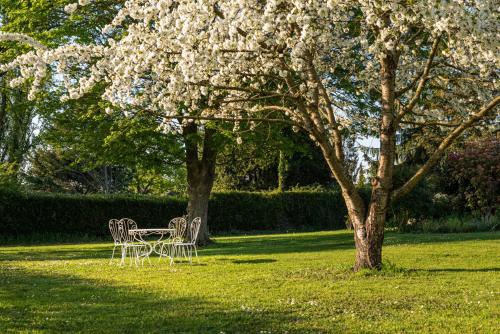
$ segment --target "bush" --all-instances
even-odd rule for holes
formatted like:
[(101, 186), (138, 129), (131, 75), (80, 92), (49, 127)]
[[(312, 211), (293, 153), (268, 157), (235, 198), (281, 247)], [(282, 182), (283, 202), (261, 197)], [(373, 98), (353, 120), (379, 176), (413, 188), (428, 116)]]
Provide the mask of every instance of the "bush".
[(450, 153), (443, 167), (443, 171), (449, 190), (453, 190), (455, 203), (469, 210), (478, 212), (484, 216), (494, 215), (499, 202), (500, 194), (500, 138), (492, 137), (477, 141), (466, 143), (464, 148)]
[[(27, 193), (11, 188), (0, 188), (0, 219), (1, 231), (0, 240), (14, 239), (27, 240), (37, 235), (43, 240), (52, 240), (55, 236), (59, 240), (74, 240), (74, 236), (84, 236), (90, 239), (109, 236), (108, 225), (109, 219), (127, 217), (137, 221), (139, 226), (144, 228), (165, 226), (169, 219), (185, 214), (187, 203), (186, 198), (130, 195), (77, 195), (46, 193)], [(212, 233), (225, 233), (239, 231), (248, 231), (329, 230), (345, 228), (345, 219), (347, 212), (342, 196), (338, 191), (290, 191), (288, 192), (228, 192), (212, 194), (209, 205), (209, 228)], [(419, 219), (415, 219), (415, 201), (410, 196), (408, 200), (399, 202), (391, 211), (390, 221), (397, 222), (401, 231), (437, 231), (435, 214), (438, 210), (442, 214), (451, 212), (446, 209), (448, 201), (442, 196), (436, 196), (425, 203), (425, 209), (420, 212)], [(359, 189), (365, 201), (369, 200), (370, 188)], [(450, 223), (442, 229), (452, 229)], [(431, 221), (433, 227), (426, 227)], [(474, 225), (471, 229), (480, 228)]]
[[(0, 189), (0, 221), (2, 228), (2, 239), (29, 239), (32, 234), (55, 235), (85, 235), (92, 237), (109, 236), (108, 225), (109, 219), (127, 217), (134, 219), (142, 228), (165, 226), (170, 218), (183, 215), (187, 206), (187, 200), (183, 198), (122, 195), (73, 195), (46, 193), (26, 193), (13, 190)], [(335, 192), (316, 193), (310, 192), (258, 193), (240, 192), (214, 193), (209, 203), (209, 227), (211, 232), (227, 232), (235, 230), (247, 231), (254, 230), (278, 230), (299, 229), (303, 230), (336, 229), (344, 228), (345, 206), (339, 193)]]
[(108, 225), (109, 219), (127, 217), (131, 218), (140, 223), (141, 227), (162, 226), (166, 224), (165, 220), (171, 217), (182, 215), (186, 207), (186, 201), (182, 199), (123, 195), (70, 195), (47, 193), (27, 193), (0, 189), (0, 220), (2, 228), (2, 236), (7, 237), (23, 238), (32, 234), (71, 234), (100, 236), (109, 234)]
[(445, 218), (435, 219), (424, 219), (419, 221), (410, 219), (407, 223), (402, 225), (399, 230), (402, 232), (412, 232), (435, 233), (462, 233), (473, 232), (492, 231), (500, 229), (500, 222), (498, 216), (489, 217), (488, 220), (482, 217), (468, 216), (457, 216), (453, 215)]
[(337, 192), (327, 192), (293, 191), (289, 192), (272, 192), (268, 193), (240, 192), (214, 193), (209, 204), (209, 217), (210, 231), (221, 232), (235, 230), (279, 230), (298, 229), (303, 230), (336, 229), (345, 228), (344, 219), (347, 211), (341, 195)]

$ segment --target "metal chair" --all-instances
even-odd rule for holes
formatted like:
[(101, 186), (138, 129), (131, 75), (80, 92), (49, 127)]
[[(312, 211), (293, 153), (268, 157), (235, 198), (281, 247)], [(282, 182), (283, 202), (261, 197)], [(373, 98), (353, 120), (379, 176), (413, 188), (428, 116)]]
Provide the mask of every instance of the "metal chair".
[(119, 223), (118, 225), (119, 220), (117, 219), (110, 219), (108, 224), (112, 237), (113, 237), (114, 245), (112, 253), (112, 256), (109, 262), (111, 265), (112, 260), (113, 260), (116, 247), (120, 246), (122, 245), (121, 234), (119, 231)]
[[(168, 229), (174, 229), (175, 231), (171, 233), (169, 239), (162, 241), (159, 262), (164, 257), (170, 256), (171, 260), (171, 264), (173, 263), (174, 251), (174, 243), (183, 241), (184, 234), (186, 230), (187, 225), (187, 221), (185, 217), (178, 217), (171, 219), (168, 225)], [(168, 252), (164, 252), (164, 247), (167, 247)]]
[(171, 234), (171, 237), (172, 241), (182, 241), (186, 230), (187, 224), (187, 219), (184, 217), (178, 217), (171, 219), (168, 225), (169, 230), (170, 228), (175, 229), (175, 232)]
[(192, 256), (193, 250), (197, 259), (198, 259), (196, 242), (200, 228), (201, 224), (201, 219), (202, 218), (198, 217), (193, 219), (187, 231), (187, 237), (182, 241), (178, 241), (173, 243), (174, 254), (179, 253), (187, 259), (192, 263)]
[(144, 245), (135, 243), (134, 237), (129, 234), (129, 229), (137, 229), (137, 223), (131, 219), (124, 218), (119, 220), (115, 219), (111, 219), (109, 222), (109, 228), (114, 241), (114, 246), (112, 256), (109, 263), (111, 263), (114, 257), (116, 247), (121, 246), (121, 258), (120, 265), (124, 264), (127, 253), (130, 249), (131, 254), (131, 258), (130, 265), (132, 264), (132, 257), (134, 254), (136, 263), (137, 265), (137, 260), (140, 249), (144, 247)]

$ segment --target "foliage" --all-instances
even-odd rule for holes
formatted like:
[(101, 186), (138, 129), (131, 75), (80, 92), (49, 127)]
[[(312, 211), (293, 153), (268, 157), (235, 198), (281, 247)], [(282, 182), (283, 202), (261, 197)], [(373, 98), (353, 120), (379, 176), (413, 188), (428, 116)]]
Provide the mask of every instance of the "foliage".
[(328, 185), (332, 183), (330, 171), (322, 158), (320, 149), (312, 143), (303, 132), (294, 133), (289, 127), (271, 125), (258, 127), (251, 132), (243, 131), (239, 135), (242, 141), (241, 145), (227, 145), (219, 155), (216, 190), (220, 191), (235, 190), (253, 191), (264, 190), (270, 190), (278, 188), (281, 174), (282, 190), (286, 190), (295, 187), (306, 186), (314, 184)]
[[(182, 162), (183, 148), (178, 136), (163, 133), (157, 130), (158, 124), (153, 114), (143, 112), (136, 114), (134, 118), (127, 118), (122, 113), (114, 111), (105, 114), (106, 105), (95, 92), (77, 101), (72, 101), (59, 105), (56, 112), (49, 110), (43, 115), (47, 125), (39, 138), (45, 145), (36, 150), (32, 158), (28, 181), (34, 189), (54, 191), (53, 184), (66, 183), (65, 187), (58, 187), (60, 191), (95, 192), (112, 192), (128, 190), (137, 193), (163, 194), (167, 191), (181, 192), (185, 189), (184, 167)], [(113, 180), (105, 173), (106, 169), (115, 171)], [(67, 175), (71, 181), (76, 179), (76, 183), (68, 183)]]
[(18, 167), (17, 163), (1, 163), (0, 161), (0, 187), (18, 187), (17, 176)]
[(120, 166), (93, 165), (90, 167), (85, 165), (77, 154), (71, 150), (64, 151), (58, 148), (53, 147), (49, 149), (39, 148), (34, 152), (26, 180), (30, 189), (53, 192), (59, 192), (80, 193), (84, 194), (91, 193), (109, 193), (122, 192), (126, 190), (132, 176), (130, 171)]
[(494, 255), (500, 252), (500, 233), (482, 233), (437, 235), (386, 233), (385, 262), (381, 272), (352, 273), (353, 239), (352, 231), (260, 235), (214, 238), (215, 243), (199, 251), (200, 264), (175, 264), (172, 268), (164, 261), (160, 263), (154, 258), (139, 269), (108, 264), (112, 248), (111, 238), (105, 243), (59, 244), (38, 246), (30, 245), (0, 247), (0, 331), (4, 333), (30, 332), (59, 333), (156, 333), (385, 333), (495, 333), (498, 328), (498, 258)]
[[(389, 215), (390, 220), (387, 222), (387, 226), (402, 228), (406, 224), (408, 220), (421, 220), (427, 218), (439, 218), (448, 215), (453, 211), (453, 207), (451, 201), (448, 196), (442, 193), (444, 191), (440, 187), (442, 180), (438, 174), (432, 173), (426, 177), (424, 181), (420, 183), (414, 188), (412, 192), (392, 203)], [(404, 183), (420, 166), (411, 162), (405, 163), (395, 166), (394, 177), (394, 186), (397, 187)]]
[(500, 230), (500, 218), (498, 215), (486, 218), (469, 215), (463, 216), (453, 215), (437, 219), (421, 219), (423, 220), (410, 219), (400, 226), (399, 231), (404, 232), (442, 233), (462, 233)]
[(90, 195), (86, 196), (78, 195), (69, 195), (45, 193), (30, 193), (1, 190), (0, 195), (0, 213), (4, 230), (3, 234), (15, 237), (41, 232), (49, 234), (72, 234), (105, 235), (109, 233), (107, 222), (112, 218), (119, 218), (128, 217), (138, 221), (144, 227), (151, 226), (166, 225), (169, 218), (181, 215), (185, 212), (186, 200), (174, 198), (159, 198), (129, 195)]
[[(214, 186), (214, 191), (243, 190), (249, 191), (256, 190), (270, 190), (276, 188), (277, 182), (277, 162), (279, 158), (280, 151), (293, 149), (286, 137), (281, 134), (282, 130), (282, 126), (270, 125), (266, 125), (257, 126), (255, 130), (251, 131), (244, 125), (240, 126), (236, 140), (233, 141), (232, 145), (226, 145), (222, 146), (217, 158), (216, 180)], [(235, 137), (227, 125), (223, 124), (220, 128), (228, 138)]]
[[(322, 156), (321, 149), (316, 145), (301, 131), (295, 134), (290, 134), (293, 145), (295, 149), (287, 159), (287, 169), (285, 183), (288, 189), (292, 189), (295, 187), (303, 187), (319, 185), (328, 188), (330, 188), (337, 183), (332, 178), (331, 172)], [(355, 154), (354, 151), (349, 151), (350, 154)]]
[(448, 191), (452, 189), (456, 203), (463, 203), (467, 209), (480, 212), (484, 215), (494, 214), (499, 203), (500, 195), (500, 139), (495, 137), (492, 137), (472, 142), (465, 143), (464, 148), (456, 150), (449, 154), (443, 167), (443, 173)]
[[(87, 235), (91, 237), (99, 237), (107, 234), (107, 221), (112, 218), (131, 217), (144, 227), (161, 226), (171, 218), (185, 214), (186, 199), (173, 196), (164, 197), (144, 196), (125, 194), (103, 195), (97, 194), (84, 196), (52, 193), (27, 193), (5, 187), (0, 189), (0, 215), (2, 219), (4, 236), (15, 238), (32, 234), (42, 231), (48, 235)], [(210, 198), (208, 222), (213, 233), (233, 233), (240, 231), (271, 230), (275, 231), (339, 229), (345, 227), (346, 208), (338, 191), (310, 186), (284, 192), (214, 192)], [(447, 228), (423, 228), (433, 222), (437, 226), (446, 221), (446, 217), (450, 212), (450, 202), (437, 195), (427, 203), (426, 192), (419, 193), (423, 198), (411, 197), (406, 201), (400, 200), (390, 211), (388, 227), (396, 227), (401, 231), (421, 231), (436, 232), (445, 231)], [(487, 221), (481, 220), (486, 224), (478, 223), (479, 219), (468, 219), (464, 224), (478, 226), (457, 231), (472, 231), (489, 229), (496, 224), (494, 220)], [(369, 200), (371, 189), (367, 187), (360, 189), (365, 201)]]
[[(60, 106), (57, 102), (60, 95), (57, 91), (57, 79), (48, 78), (39, 82), (45, 89), (44, 93), (30, 96), (35, 101), (28, 101), (29, 83), (16, 88), (9, 87), (8, 83), (20, 75), (19, 70), (8, 73), (0, 72), (0, 163), (5, 162), (17, 167), (16, 174), (24, 166), (29, 166), (27, 159), (29, 151), (39, 143), (37, 135), (42, 129), (45, 120), (43, 116), (57, 111)], [(34, 37), (41, 42), (53, 47), (69, 41), (87, 43), (95, 37), (103, 20), (109, 20), (116, 10), (111, 5), (117, 1), (100, 0), (99, 11), (89, 9), (85, 15), (68, 20), (68, 15), (63, 11), (63, 7), (68, 4), (70, 0), (40, 0), (22, 1), (0, 0), (0, 29), (2, 33), (17, 32), (22, 32)], [(0, 63), (8, 62), (28, 50), (28, 46), (21, 43), (15, 43), (2, 40), (0, 44)], [(16, 175), (17, 182), (21, 182), (22, 178)], [(107, 7), (107, 11), (101, 11)]]

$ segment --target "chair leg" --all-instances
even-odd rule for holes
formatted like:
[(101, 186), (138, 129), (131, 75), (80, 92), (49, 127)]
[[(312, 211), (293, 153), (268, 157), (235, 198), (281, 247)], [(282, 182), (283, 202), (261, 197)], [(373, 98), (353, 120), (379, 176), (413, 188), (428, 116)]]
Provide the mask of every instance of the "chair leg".
[(142, 259), (140, 258), (141, 252), (141, 248), (140, 246), (137, 250), (137, 258), (139, 262), (140, 260), (141, 266), (144, 266), (144, 262), (146, 258), (150, 264), (151, 263), (149, 257), (144, 256)]
[(139, 247), (133, 247), (134, 259), (134, 260), (136, 267), (139, 267), (139, 263), (141, 262), (139, 255)]
[(133, 255), (134, 249), (130, 247), (127, 247), (127, 250), (128, 248), (130, 253), (129, 260), (129, 266), (132, 267)]
[(177, 246), (176, 246), (173, 244), (172, 243), (171, 250), (171, 266), (174, 263), (176, 254), (177, 254)]
[(114, 256), (115, 250), (117, 246), (118, 245), (114, 245), (113, 251), (112, 252), (112, 256), (109, 262), (109, 264), (111, 264), (113, 259), (114, 259)]
[(121, 255), (120, 266), (123, 266), (125, 264), (126, 254), (126, 246), (125, 248), (122, 244), (121, 249)]
[(134, 263), (136, 267), (136, 269), (139, 265), (139, 260), (140, 262), (139, 258), (138, 249), (137, 247), (132, 247), (132, 251), (133, 255)]
[[(147, 258), (149, 264), (151, 264), (151, 260), (150, 259), (149, 254), (147, 254), (148, 250), (147, 251), (147, 246), (144, 246), (144, 252), (145, 256), (143, 257)], [(144, 263), (144, 258), (143, 261)]]
[(170, 265), (171, 267), (174, 263), (174, 249), (176, 249), (172, 246), (170, 254)]
[(194, 248), (194, 250), (197, 262), (198, 264), (199, 262), (197, 251), (197, 247), (195, 243)]
[(159, 255), (159, 261), (157, 262), (161, 262), (162, 256), (163, 258), (164, 250), (165, 245), (163, 244), (161, 244)]

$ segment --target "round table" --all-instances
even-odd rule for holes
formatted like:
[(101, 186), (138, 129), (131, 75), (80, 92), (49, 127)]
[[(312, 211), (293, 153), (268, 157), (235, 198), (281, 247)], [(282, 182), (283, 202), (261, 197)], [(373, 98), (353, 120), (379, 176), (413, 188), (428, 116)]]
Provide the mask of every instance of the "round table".
[[(143, 258), (142, 260), (149, 257), (154, 251), (157, 254), (161, 257), (166, 257), (170, 258), (171, 265), (173, 261), (173, 257), (171, 255), (171, 250), (168, 246), (168, 239), (176, 230), (172, 228), (150, 228), (146, 229), (130, 229), (128, 233), (133, 236), (134, 240), (145, 245), (149, 249), (142, 254), (137, 255)], [(150, 241), (144, 238), (153, 235), (159, 235), (159, 239)]]

